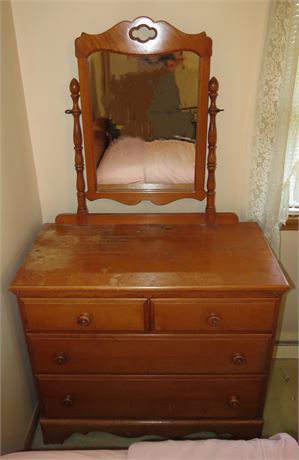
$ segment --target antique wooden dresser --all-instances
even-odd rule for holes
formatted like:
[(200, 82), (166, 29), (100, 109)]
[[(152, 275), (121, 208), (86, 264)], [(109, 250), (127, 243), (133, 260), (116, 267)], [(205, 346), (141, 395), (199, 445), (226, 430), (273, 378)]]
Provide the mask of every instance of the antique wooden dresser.
[(240, 437), (251, 437), (261, 434), (263, 406), (281, 296), (288, 286), (256, 223), (246, 223), (210, 227), (196, 224), (157, 224), (105, 224), (98, 226), (45, 225), (11, 287), (18, 296), (41, 406), (42, 426), (46, 443), (58, 441), (75, 431), (103, 430), (128, 435), (151, 433), (173, 436), (197, 431), (228, 432)]
[[(57, 216), (56, 223), (44, 225), (11, 286), (18, 299), (40, 403), (41, 423), (45, 442), (59, 442), (74, 432), (107, 431), (128, 436), (148, 434), (176, 437), (195, 432), (231, 433), (234, 437), (247, 438), (261, 435), (263, 410), (281, 298), (288, 285), (257, 224), (250, 222), (239, 223), (237, 216), (229, 213), (216, 213), (215, 201), (216, 99), (218, 84), (215, 79), (209, 80), (208, 66), (212, 42), (205, 34), (193, 35), (183, 34), (166, 23), (154, 23), (148, 18), (139, 18), (132, 23), (125, 22), (98, 36), (83, 35), (76, 43), (79, 65), (88, 188), (85, 192), (81, 131), (79, 123), (79, 83), (74, 80), (71, 85), (73, 103), (75, 153), (77, 176), (78, 214)], [(95, 182), (95, 165), (91, 160), (91, 152), (99, 138), (92, 137), (86, 59), (96, 49), (109, 49), (135, 54), (164, 53), (162, 63), (169, 59), (169, 50), (194, 49), (200, 56), (199, 98), (197, 125), (197, 143), (194, 184), (167, 187), (118, 185), (99, 186)], [(201, 214), (110, 215), (88, 214), (85, 198), (93, 199), (106, 197), (132, 204), (146, 198), (161, 205), (179, 198), (207, 199), (206, 212)], [(152, 49), (142, 37), (133, 43), (134, 33), (144, 26), (156, 31), (157, 44)], [(208, 111), (211, 117), (208, 135), (207, 182), (204, 175)], [(103, 145), (111, 134), (105, 128)], [(212, 103), (208, 110), (208, 94)], [(157, 65), (153, 58), (149, 65)]]

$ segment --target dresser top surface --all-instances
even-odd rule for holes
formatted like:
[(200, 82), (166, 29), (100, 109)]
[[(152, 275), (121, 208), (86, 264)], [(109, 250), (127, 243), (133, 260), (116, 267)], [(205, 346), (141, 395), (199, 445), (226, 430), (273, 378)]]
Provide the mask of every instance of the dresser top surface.
[(240, 223), (231, 225), (221, 225), (210, 227), (199, 225), (162, 225), (154, 224), (130, 225), (126, 224), (81, 226), (45, 224), (16, 276), (11, 289), (15, 292), (58, 290), (73, 291), (80, 291), (173, 290), (215, 291), (236, 290), (274, 290), (283, 291), (287, 289), (288, 285), (275, 258), (267, 245), (259, 228), (255, 223)]

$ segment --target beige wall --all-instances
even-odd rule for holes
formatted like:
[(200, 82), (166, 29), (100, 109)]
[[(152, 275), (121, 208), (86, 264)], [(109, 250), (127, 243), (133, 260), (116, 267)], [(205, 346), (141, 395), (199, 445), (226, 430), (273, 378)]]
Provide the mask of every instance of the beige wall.
[(41, 209), (39, 199), (25, 104), (16, 45), (13, 21), (9, 2), (1, 2), (2, 24), (2, 131), (2, 180), (1, 184), (2, 204), (2, 246), (1, 253), (2, 271), (1, 318), (1, 453), (22, 449), (36, 404), (35, 392), (28, 360), (25, 343), (16, 302), (14, 296), (8, 292), (9, 285), (29, 244), (41, 224)]
[[(234, 211), (243, 216), (246, 204), (247, 186), (246, 182), (250, 142), (252, 131), (255, 95), (264, 41), (269, 2), (260, 0), (218, 1), (140, 1), (136, 2), (118, 1), (24, 1), (13, 0), (13, 11), (30, 129), (44, 221), (52, 221), (59, 212), (72, 212), (76, 210), (75, 187), (75, 177), (73, 165), (72, 119), (64, 114), (64, 110), (71, 106), (68, 85), (72, 77), (78, 75), (74, 53), (74, 39), (83, 32), (98, 33), (107, 29), (120, 20), (132, 19), (140, 15), (148, 15), (155, 20), (164, 19), (186, 32), (195, 33), (205, 30), (214, 40), (212, 73), (219, 78), (220, 84), (219, 106), (226, 110), (218, 118), (219, 138), (217, 180), (217, 202), (219, 210)], [(134, 207), (121, 205), (108, 200), (89, 204), (89, 210), (112, 212), (180, 212), (200, 210), (200, 204), (190, 200), (185, 200), (161, 207), (146, 202)]]

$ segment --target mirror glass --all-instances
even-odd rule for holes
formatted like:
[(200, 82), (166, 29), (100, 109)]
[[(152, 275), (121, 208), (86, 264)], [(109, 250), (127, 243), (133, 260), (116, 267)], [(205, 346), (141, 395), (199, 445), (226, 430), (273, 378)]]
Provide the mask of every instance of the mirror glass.
[(98, 190), (117, 189), (184, 189), (193, 190), (195, 161), (199, 72), (200, 58), (196, 53), (188, 51), (180, 51), (151, 56), (134, 56), (105, 51), (99, 51), (90, 55), (88, 59), (93, 131), (93, 139)]

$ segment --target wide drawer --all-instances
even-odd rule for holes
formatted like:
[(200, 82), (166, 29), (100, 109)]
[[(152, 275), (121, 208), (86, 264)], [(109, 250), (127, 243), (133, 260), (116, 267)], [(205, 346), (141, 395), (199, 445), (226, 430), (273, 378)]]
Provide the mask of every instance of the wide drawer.
[(219, 374), (230, 373), (234, 374), (247, 373), (264, 373), (271, 339), (271, 335), (236, 335), (232, 336), (218, 335), (208, 336), (203, 334), (188, 336), (181, 335), (173, 336), (169, 335), (125, 336), (64, 337), (60, 336), (42, 336), (35, 334), (29, 334), (28, 339), (35, 372), (39, 374), (45, 373), (50, 374), (66, 373), (73, 374), (96, 374), (100, 373), (127, 374), (155, 374), (159, 373), (174, 374), (184, 373), (195, 374), (203, 374), (212, 373)]
[(156, 332), (170, 332), (187, 331), (191, 332), (210, 331), (222, 332), (231, 331), (246, 331), (251, 332), (266, 331), (270, 331), (274, 328), (276, 300), (272, 299), (252, 300), (238, 299), (155, 299), (152, 300), (154, 307), (154, 323)]
[(61, 417), (66, 418), (118, 418), (169, 419), (185, 417), (189, 418), (211, 418), (215, 417), (224, 418), (255, 418), (260, 415), (260, 402), (263, 391), (264, 380), (258, 377), (234, 378), (205, 377), (132, 376), (75, 377), (62, 376), (53, 378), (41, 378), (37, 381), (41, 398), (43, 416), (51, 418)]
[(21, 303), (27, 331), (78, 331), (82, 332), (95, 331), (144, 331), (144, 315), (143, 308), (144, 300), (140, 299), (57, 299), (53, 300), (45, 299), (28, 299), (24, 298)]

